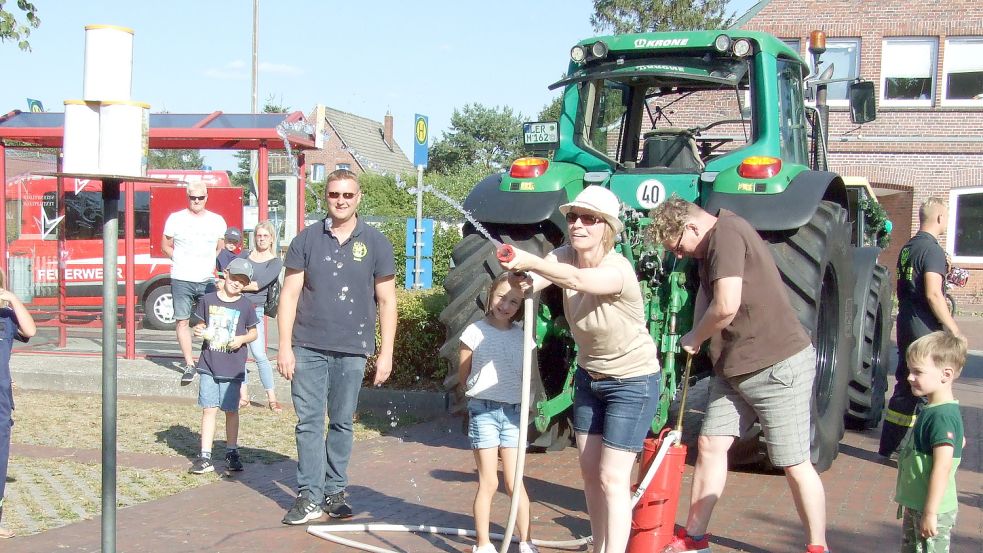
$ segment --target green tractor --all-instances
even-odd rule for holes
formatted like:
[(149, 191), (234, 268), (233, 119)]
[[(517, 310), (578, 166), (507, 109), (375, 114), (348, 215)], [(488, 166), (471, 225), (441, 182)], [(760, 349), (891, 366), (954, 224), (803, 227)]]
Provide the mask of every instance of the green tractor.
[[(543, 255), (564, 242), (567, 227), (557, 208), (590, 184), (604, 185), (621, 198), (625, 227), (616, 248), (633, 263), (647, 299), (648, 326), (659, 348), (663, 370), (663, 401), (652, 425), (655, 431), (666, 424), (674, 394), (681, 386), (683, 359), (677, 340), (692, 326), (696, 286), (695, 263), (675, 257), (641, 240), (649, 210), (673, 193), (712, 211), (726, 207), (748, 220), (770, 245), (792, 303), (817, 348), (817, 370), (813, 396), (812, 461), (821, 471), (831, 466), (846, 424), (870, 428), (879, 422), (884, 403), (891, 297), (886, 268), (877, 264), (876, 229), (865, 227), (864, 192), (826, 169), (826, 90), (829, 68), (820, 79), (806, 80), (810, 69), (798, 53), (770, 34), (729, 30), (636, 34), (591, 38), (573, 46), (567, 75), (550, 88), (563, 88), (560, 120), (524, 124), (525, 145), (539, 155), (516, 160), (508, 173), (490, 175), (476, 185), (463, 204), (483, 230), (469, 223), (453, 254), (454, 266), (444, 283), (450, 302), (440, 316), (448, 331), (440, 354), (456, 368), (459, 336), (465, 327), (483, 315), (487, 285), (502, 270), (495, 258), (495, 240)], [(534, 373), (536, 441), (532, 445), (547, 449), (567, 446), (571, 432), (568, 419), (576, 352), (564, 317), (559, 291), (550, 287), (536, 298), (538, 367)], [(854, 122), (867, 122), (875, 116), (871, 83), (849, 83)], [(741, 439), (745, 452), (760, 452), (759, 437), (752, 435)], [(697, 358), (695, 379), (709, 374), (708, 362)], [(457, 370), (451, 370), (444, 386), (457, 387)], [(806, 105), (805, 91), (813, 90), (816, 108)], [(814, 36), (816, 67), (823, 36)]]

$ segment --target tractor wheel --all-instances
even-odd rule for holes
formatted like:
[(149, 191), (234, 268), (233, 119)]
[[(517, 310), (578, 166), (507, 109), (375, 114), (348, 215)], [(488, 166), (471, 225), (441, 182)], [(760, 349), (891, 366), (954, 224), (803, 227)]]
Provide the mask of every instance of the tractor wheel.
[(863, 342), (858, 346), (859, 358), (854, 364), (855, 369), (849, 388), (849, 403), (845, 421), (849, 428), (859, 430), (875, 428), (879, 423), (884, 410), (887, 385), (888, 365), (890, 361), (891, 290), (888, 271), (884, 266), (875, 265), (871, 275), (858, 275), (858, 278), (869, 278), (866, 296), (858, 305)]
[[(444, 388), (452, 393), (451, 413), (461, 413), (467, 408), (459, 391), (458, 372), (458, 360), (460, 335), (468, 325), (484, 316), (487, 289), (491, 281), (503, 271), (495, 255), (495, 244), (469, 227), (465, 228), (465, 236), (454, 249), (452, 256), (454, 265), (443, 282), (448, 296), (448, 304), (439, 316), (447, 331), (447, 339), (438, 354), (449, 362), (448, 372), (444, 382)], [(545, 255), (561, 243), (562, 235), (551, 226), (547, 228), (536, 226), (513, 226), (491, 230), (502, 242), (539, 255)], [(535, 397), (541, 397), (544, 393), (543, 379), (534, 358), (531, 386)], [(562, 429), (548, 429), (543, 433), (562, 437), (569, 435)], [(530, 441), (535, 440), (538, 434), (534, 430), (530, 432)], [(540, 439), (539, 444), (551, 449), (552, 444), (543, 444)], [(537, 298), (536, 309), (540, 305)], [(559, 424), (558, 420), (550, 424)]]
[(849, 248), (851, 231), (845, 210), (837, 204), (823, 200), (809, 222), (801, 228), (790, 231), (764, 233), (786, 287), (791, 304), (815, 346), (817, 359), (812, 401), (811, 440), (811, 460), (818, 471), (826, 471), (837, 454), (839, 442), (844, 433), (844, 416), (847, 400), (847, 388), (851, 376), (850, 357), (853, 350), (852, 325), (852, 299), (854, 278)]

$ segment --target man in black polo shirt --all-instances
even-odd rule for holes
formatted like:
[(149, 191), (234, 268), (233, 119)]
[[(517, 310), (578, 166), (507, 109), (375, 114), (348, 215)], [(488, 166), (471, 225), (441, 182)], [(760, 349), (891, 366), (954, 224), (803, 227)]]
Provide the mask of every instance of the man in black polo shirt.
[[(326, 177), (326, 194), (329, 216), (321, 222), (307, 227), (292, 240), (285, 261), (286, 270), (278, 310), (279, 347), (278, 372), (291, 383), (292, 400), (298, 420), (295, 432), (298, 452), (297, 476), (299, 493), (295, 503), (282, 520), (284, 524), (299, 525), (321, 517), (325, 509), (332, 518), (349, 518), (353, 510), (346, 499), (347, 469), (353, 444), (353, 418), (368, 356), (375, 353), (375, 315), (378, 307), (381, 336), (375, 368), (374, 385), (381, 385), (390, 377), (397, 320), (393, 247), (382, 233), (361, 221), (356, 213), (362, 196), (355, 173), (338, 169)], [(330, 422), (325, 441), (325, 410)]]
[(886, 412), (879, 447), (880, 456), (889, 457), (896, 452), (906, 434), (914, 424), (915, 414), (922, 401), (913, 395), (907, 378), (909, 373), (906, 358), (906, 352), (911, 343), (923, 336), (935, 331), (945, 329), (957, 336), (961, 334), (949, 311), (944, 295), (944, 279), (947, 272), (945, 253), (937, 240), (946, 230), (948, 223), (948, 208), (940, 198), (930, 197), (919, 207), (919, 230), (905, 245), (900, 252), (897, 264), (897, 293), (899, 304), (896, 329), (899, 361), (896, 371), (896, 384)]

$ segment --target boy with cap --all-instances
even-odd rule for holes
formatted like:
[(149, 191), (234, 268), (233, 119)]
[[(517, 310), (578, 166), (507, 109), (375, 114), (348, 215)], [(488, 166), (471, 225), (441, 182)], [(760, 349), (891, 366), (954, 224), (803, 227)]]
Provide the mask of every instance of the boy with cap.
[(235, 227), (229, 227), (226, 231), (224, 237), (224, 248), (218, 252), (216, 259), (216, 268), (220, 279), (222, 273), (233, 259), (240, 257), (241, 254), (235, 253), (242, 241), (242, 235), (241, 230)]
[(243, 471), (243, 466), (237, 450), (239, 393), (244, 378), (247, 353), (246, 344), (255, 340), (258, 335), (256, 328), (258, 320), (251, 302), (242, 296), (242, 289), (251, 281), (253, 274), (252, 264), (247, 259), (235, 258), (226, 267), (222, 283), (218, 290), (202, 297), (194, 315), (198, 321), (194, 328), (195, 335), (204, 339), (197, 369), (199, 376), (199, 404), (203, 410), (201, 428), (201, 453), (188, 472), (195, 474), (201, 474), (215, 470), (211, 460), (211, 452), (217, 413), (220, 408), (226, 415), (226, 462), (228, 471)]

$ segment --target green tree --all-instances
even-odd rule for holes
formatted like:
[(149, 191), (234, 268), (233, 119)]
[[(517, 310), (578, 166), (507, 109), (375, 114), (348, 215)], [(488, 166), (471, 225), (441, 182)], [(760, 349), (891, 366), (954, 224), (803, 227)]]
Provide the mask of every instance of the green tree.
[(513, 111), (510, 107), (487, 107), (477, 103), (465, 105), (461, 110), (455, 109), (451, 117), (450, 130), (442, 133), (442, 137), (431, 146), (429, 157), (429, 167), (433, 172), (448, 173), (459, 167), (467, 165), (478, 165), (488, 170), (503, 168), (522, 152), (522, 115)]
[(538, 121), (558, 121), (563, 109), (563, 96), (561, 90), (561, 94), (557, 96), (550, 102), (543, 107), (538, 116)]
[(9, 40), (16, 41), (19, 48), (24, 51), (31, 51), (28, 39), (32, 29), (37, 29), (41, 22), (37, 15), (37, 10), (34, 4), (25, 0), (17, 0), (16, 6), (23, 12), (26, 20), (26, 24), (21, 24), (12, 12), (7, 11), (4, 7), (6, 0), (0, 0), (0, 42), (5, 42)]
[(733, 18), (726, 13), (727, 0), (594, 0), (594, 12), (591, 16), (590, 20), (596, 32), (612, 32), (616, 34), (662, 31), (707, 29), (727, 27)]
[(148, 158), (148, 169), (168, 169), (191, 170), (202, 170), (204, 167), (204, 159), (199, 150), (189, 149), (168, 149), (166, 150), (150, 150)]

